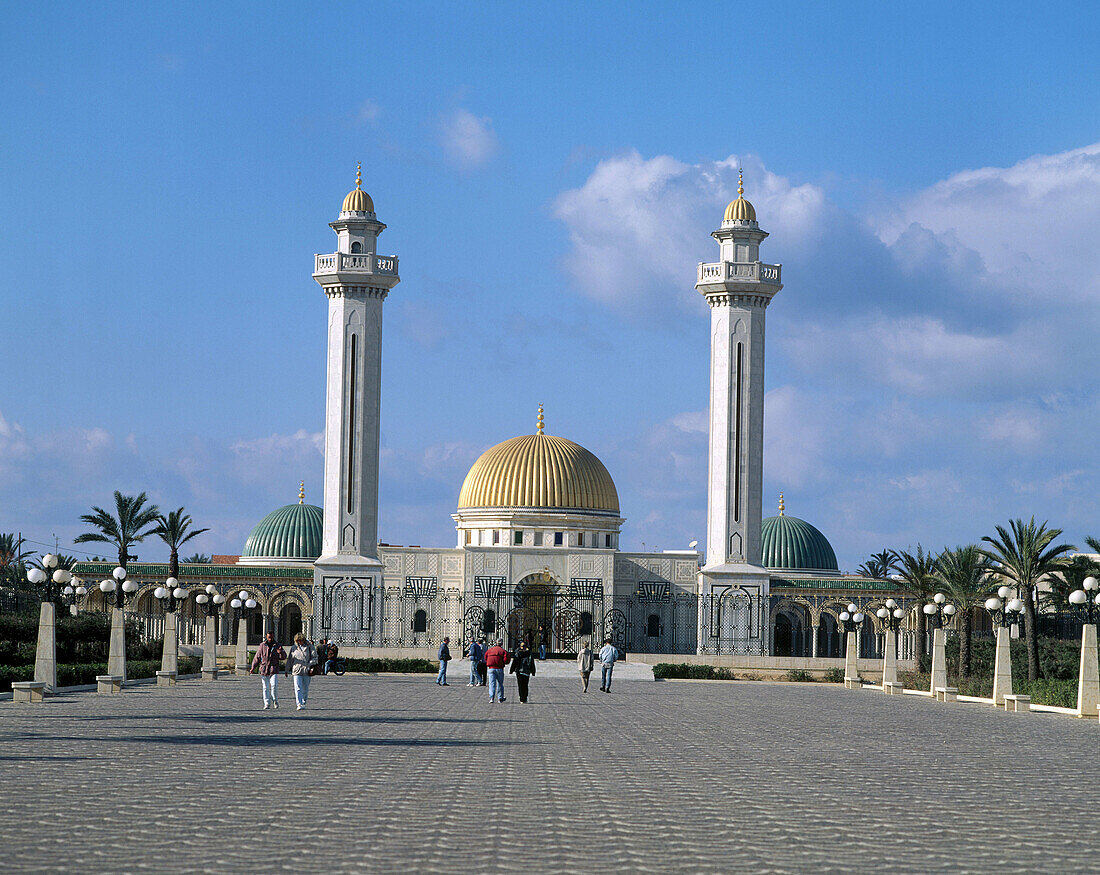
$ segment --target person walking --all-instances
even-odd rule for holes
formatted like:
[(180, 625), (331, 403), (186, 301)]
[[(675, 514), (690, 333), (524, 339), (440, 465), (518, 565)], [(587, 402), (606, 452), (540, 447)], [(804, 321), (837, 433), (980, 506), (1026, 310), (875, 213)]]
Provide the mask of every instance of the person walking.
[(277, 681), (280, 668), (280, 661), (286, 659), (285, 651), (275, 640), (274, 633), (269, 631), (257, 651), (250, 668), (250, 673), (254, 673), (259, 670), (262, 686), (263, 709), (278, 709), (277, 694)]
[(481, 652), (481, 656), (477, 668), (480, 681), (479, 685), (483, 687), (487, 685), (487, 668), (485, 660), (485, 656), (488, 650), (487, 640), (484, 635), (479, 638), (479, 648)]
[(303, 633), (299, 632), (294, 636), (294, 643), (287, 658), (284, 674), (293, 676), (293, 681), (297, 710), (302, 710), (307, 702), (310, 679), (310, 669), (318, 663), (318, 657), (316, 649), (305, 637)]
[(579, 652), (577, 662), (582, 681), (582, 691), (588, 693), (589, 681), (594, 664), (594, 655), (589, 641), (586, 640), (581, 651)]
[(449, 637), (445, 636), (441, 644), (437, 655), (440, 665), (436, 683), (442, 686), (449, 685), (446, 679), (448, 662), (452, 659), (449, 648)]
[(495, 702), (498, 696), (501, 703), (505, 702), (504, 685), (504, 667), (509, 662), (510, 656), (503, 646), (503, 639), (498, 639), (495, 645), (489, 648), (485, 655), (485, 663), (487, 668), (490, 697), (490, 702)]
[(468, 651), (468, 655), (470, 662), (470, 680), (468, 686), (477, 686), (481, 684), (481, 677), (479, 667), (484, 655), (484, 651), (477, 639), (472, 639), (469, 645)]
[(516, 675), (519, 699), (520, 703), (527, 703), (530, 679), (536, 672), (536, 661), (528, 643), (525, 639), (521, 644), (513, 659), (510, 671)]
[(618, 658), (618, 650), (611, 642), (609, 637), (605, 639), (604, 645), (599, 652), (599, 659), (601, 663), (602, 669), (601, 691), (609, 692), (611, 683), (614, 664)]
[(539, 660), (545, 660), (547, 651), (547, 643), (545, 627), (541, 623), (538, 629)]

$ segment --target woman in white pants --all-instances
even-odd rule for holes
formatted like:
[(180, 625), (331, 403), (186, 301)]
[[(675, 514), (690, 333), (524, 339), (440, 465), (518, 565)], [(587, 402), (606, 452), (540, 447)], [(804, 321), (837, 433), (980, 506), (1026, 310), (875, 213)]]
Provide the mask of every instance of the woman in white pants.
[(266, 633), (265, 640), (260, 646), (251, 665), (250, 672), (260, 671), (262, 685), (263, 707), (266, 710), (270, 708), (278, 709), (277, 694), (277, 679), (280, 668), (281, 660), (285, 659), (286, 655), (283, 649), (274, 639), (274, 633), (270, 631)]
[(310, 669), (318, 663), (318, 656), (314, 647), (301, 632), (295, 634), (294, 643), (286, 662), (285, 673), (293, 676), (295, 695), (297, 710), (302, 710), (307, 702), (310, 677)]

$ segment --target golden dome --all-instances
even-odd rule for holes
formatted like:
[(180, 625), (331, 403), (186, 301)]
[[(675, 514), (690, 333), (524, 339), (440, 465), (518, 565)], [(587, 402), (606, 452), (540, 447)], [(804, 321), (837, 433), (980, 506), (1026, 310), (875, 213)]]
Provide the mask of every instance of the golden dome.
[(486, 451), (472, 466), (463, 483), (458, 502), (459, 510), (471, 508), (535, 508), (553, 510), (572, 510), (619, 513), (619, 501), (613, 480), (605, 467), (596, 456), (572, 441), (543, 433), (541, 420), (537, 434), (519, 436), (503, 442)]
[(738, 198), (732, 201), (727, 205), (723, 218), (725, 222), (734, 221), (757, 221), (754, 206), (743, 197), (744, 190), (743, 185), (742, 173), (739, 169), (739, 175)]
[(357, 164), (357, 169), (356, 188), (347, 194), (343, 202), (342, 209), (343, 212), (374, 212), (374, 207), (373, 202), (369, 195), (361, 189), (361, 164)]

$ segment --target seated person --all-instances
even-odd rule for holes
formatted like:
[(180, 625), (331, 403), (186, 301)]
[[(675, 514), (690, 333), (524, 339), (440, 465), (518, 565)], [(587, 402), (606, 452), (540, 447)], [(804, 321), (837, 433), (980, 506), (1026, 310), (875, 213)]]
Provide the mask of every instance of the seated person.
[(327, 652), (324, 658), (324, 663), (323, 674), (327, 675), (333, 666), (338, 655), (339, 648), (334, 642), (330, 642), (327, 646)]

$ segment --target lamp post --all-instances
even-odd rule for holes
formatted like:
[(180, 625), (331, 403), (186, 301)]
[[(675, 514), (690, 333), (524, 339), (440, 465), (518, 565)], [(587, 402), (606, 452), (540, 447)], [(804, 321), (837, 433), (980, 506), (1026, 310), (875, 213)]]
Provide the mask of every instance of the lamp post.
[(58, 557), (52, 554), (45, 554), (41, 560), (42, 568), (30, 568), (27, 573), (28, 582), (36, 586), (46, 585), (40, 609), (40, 617), (36, 650), (34, 681), (44, 683), (43, 693), (53, 694), (57, 689), (56, 670), (56, 605), (54, 587), (55, 582), (60, 586), (67, 584), (71, 578), (69, 572), (57, 567), (59, 563)]
[(933, 597), (933, 602), (926, 604), (923, 609), (933, 629), (933, 651), (931, 673), (931, 694), (935, 697), (937, 688), (943, 688), (947, 686), (945, 643), (945, 625), (954, 614), (956, 610), (943, 593), (936, 593)]
[(178, 674), (178, 605), (188, 597), (188, 591), (180, 587), (176, 577), (168, 577), (163, 586), (156, 587), (153, 594), (164, 606), (165, 614), (161, 670), (157, 674), (158, 685), (173, 685), (176, 681)]
[(846, 610), (841, 612), (839, 616), (846, 634), (846, 656), (845, 660), (844, 681), (846, 688), (859, 688), (862, 684), (858, 674), (857, 659), (858, 652), (857, 635), (857, 630), (864, 619), (864, 614), (858, 611), (857, 604), (849, 603)]
[(111, 625), (107, 677), (122, 679), (117, 683), (126, 684), (126, 658), (124, 609), (127, 602), (137, 590), (137, 585), (132, 581), (127, 579), (127, 570), (120, 566), (113, 569), (112, 578), (100, 581), (99, 588), (106, 596), (113, 591), (114, 599), (111, 609)]
[(219, 593), (213, 583), (205, 586), (205, 591), (196, 596), (196, 602), (200, 604), (206, 613), (205, 635), (203, 653), (203, 662), (201, 670), (203, 680), (217, 680), (218, 676), (216, 649), (217, 623), (218, 609), (225, 601), (225, 597)]
[(71, 616), (77, 616), (79, 613), (79, 600), (86, 595), (87, 589), (82, 579), (75, 577), (70, 577), (61, 592), (63, 600), (68, 604)]
[(987, 599), (984, 604), (997, 626), (993, 690), (994, 707), (1004, 705), (1006, 695), (1013, 695), (1010, 644), (1011, 639), (1010, 630), (1011, 625), (1018, 623), (1024, 602), (1017, 598), (1010, 598), (1011, 592), (1009, 586), (1000, 586), (996, 595)]
[(1097, 644), (1096, 606), (1100, 605), (1100, 585), (1095, 577), (1089, 576), (1082, 582), (1083, 588), (1070, 593), (1069, 600), (1074, 610), (1084, 621), (1082, 632), (1082, 642), (1079, 672), (1078, 699), (1076, 715), (1080, 717), (1096, 715), (1100, 700), (1100, 669), (1098, 669)]
[(883, 623), (886, 629), (885, 634), (883, 656), (883, 670), (882, 683), (884, 692), (891, 692), (889, 685), (897, 684), (897, 635), (905, 612), (893, 598), (888, 598), (883, 607), (876, 610), (876, 615)]
[(248, 612), (258, 606), (257, 602), (247, 590), (241, 590), (229, 603), (235, 609), (237, 617), (237, 634), (235, 668), (236, 674), (247, 674), (249, 669), (247, 654), (248, 620)]

